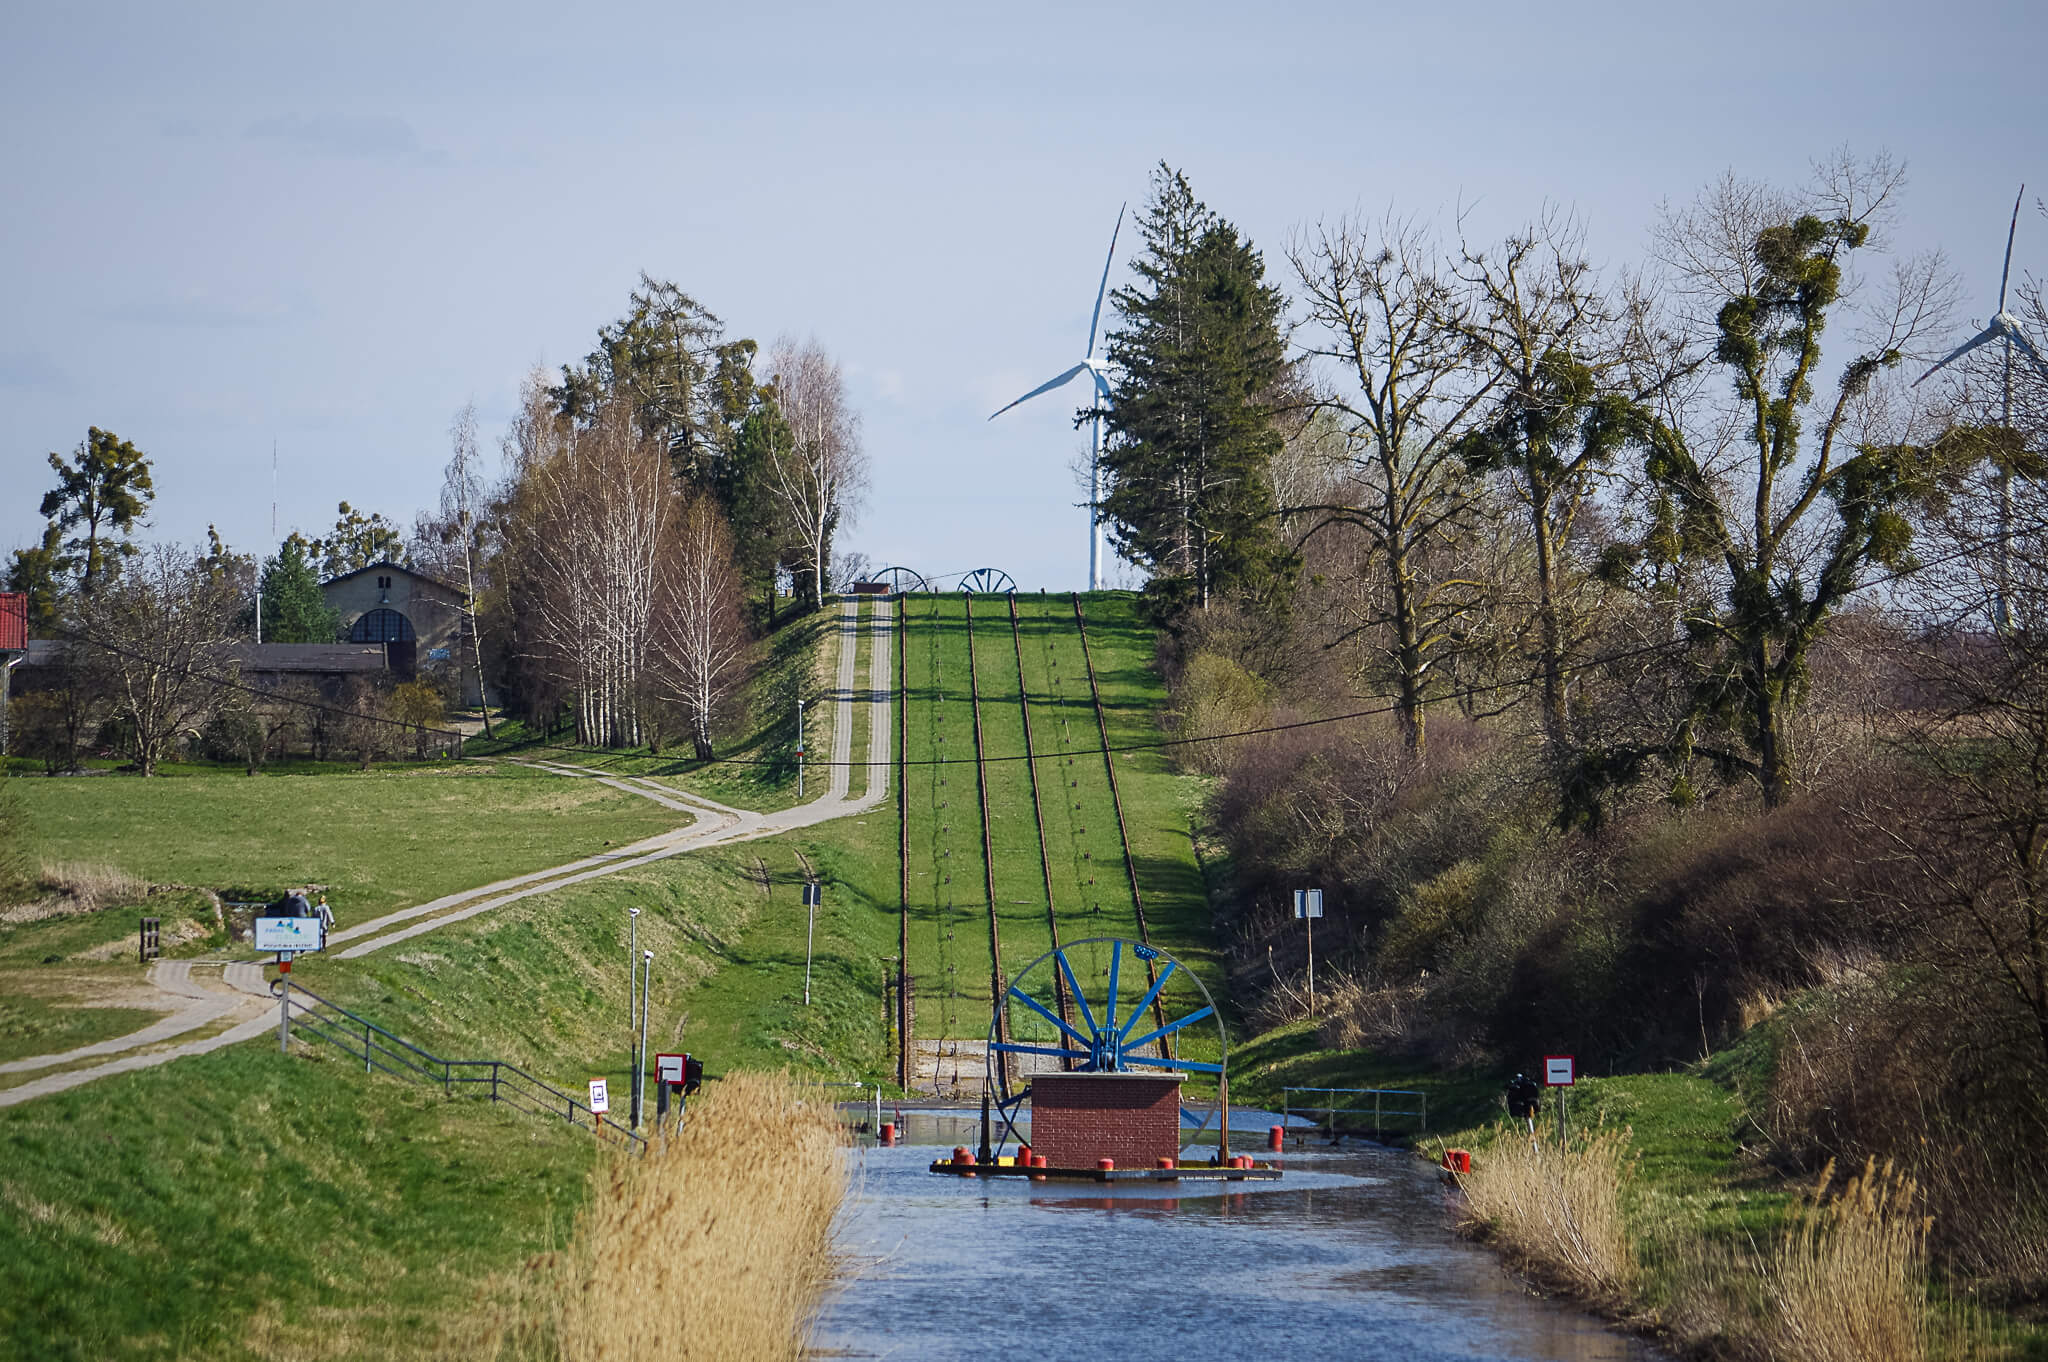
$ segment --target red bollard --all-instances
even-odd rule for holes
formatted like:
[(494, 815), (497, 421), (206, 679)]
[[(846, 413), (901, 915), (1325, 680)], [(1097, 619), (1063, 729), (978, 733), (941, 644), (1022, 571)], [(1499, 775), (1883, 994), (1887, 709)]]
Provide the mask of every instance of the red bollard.
[(1274, 1125), (1269, 1128), (1268, 1146), (1270, 1151), (1279, 1152), (1284, 1149), (1284, 1128), (1280, 1125)]
[(1102, 1157), (1097, 1160), (1097, 1168), (1101, 1171), (1108, 1171), (1113, 1170), (1116, 1166), (1114, 1158)]
[(883, 1123), (879, 1129), (879, 1142), (883, 1145), (894, 1145), (896, 1138), (896, 1127), (894, 1123)]
[(953, 1151), (952, 1162), (956, 1165), (973, 1165), (975, 1161), (972, 1151), (963, 1146), (956, 1146)]
[(1176, 1168), (1176, 1160), (1171, 1157), (1161, 1157), (1157, 1159), (1157, 1168), (1164, 1170), (1170, 1170)]
[(1047, 1156), (1035, 1154), (1031, 1156), (1030, 1166), (1036, 1168), (1045, 1168), (1049, 1166)]

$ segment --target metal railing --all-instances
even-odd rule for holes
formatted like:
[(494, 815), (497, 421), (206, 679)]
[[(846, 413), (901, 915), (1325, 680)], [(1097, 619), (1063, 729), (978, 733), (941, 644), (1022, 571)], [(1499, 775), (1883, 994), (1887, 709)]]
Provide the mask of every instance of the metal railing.
[(480, 1094), (529, 1114), (563, 1119), (627, 1149), (644, 1150), (647, 1141), (626, 1126), (601, 1120), (583, 1101), (507, 1062), (498, 1060), (452, 1060), (441, 1058), (330, 1001), (313, 994), (295, 981), (291, 988), (291, 1024), (300, 1032), (326, 1042), (364, 1062), (366, 1074), (374, 1069), (404, 1079), (442, 1086), (445, 1096)]
[[(1417, 1118), (1420, 1132), (1427, 1132), (1427, 1094), (1414, 1090), (1284, 1087), (1283, 1092), (1283, 1125), (1290, 1125), (1294, 1112), (1324, 1115), (1323, 1127), (1334, 1138), (1337, 1116), (1358, 1117), (1370, 1116), (1375, 1134), (1382, 1130), (1384, 1117)], [(1309, 1106), (1292, 1104), (1291, 1095), (1296, 1092), (1332, 1096), (1371, 1097), (1370, 1107), (1359, 1101), (1343, 1106)], [(1416, 1100), (1413, 1108), (1387, 1107), (1384, 1101), (1389, 1098)]]

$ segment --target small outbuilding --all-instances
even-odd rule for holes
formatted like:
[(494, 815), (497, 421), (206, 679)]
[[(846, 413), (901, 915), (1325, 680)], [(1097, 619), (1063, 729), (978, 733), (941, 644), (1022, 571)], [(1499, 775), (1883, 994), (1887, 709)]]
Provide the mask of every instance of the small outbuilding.
[(1181, 1148), (1181, 1079), (1179, 1075), (1112, 1072), (1039, 1072), (1031, 1078), (1030, 1142), (1033, 1153), (1044, 1155), (1054, 1168), (1093, 1168), (1101, 1158), (1114, 1159), (1118, 1168), (1150, 1168), (1160, 1159), (1177, 1157)]

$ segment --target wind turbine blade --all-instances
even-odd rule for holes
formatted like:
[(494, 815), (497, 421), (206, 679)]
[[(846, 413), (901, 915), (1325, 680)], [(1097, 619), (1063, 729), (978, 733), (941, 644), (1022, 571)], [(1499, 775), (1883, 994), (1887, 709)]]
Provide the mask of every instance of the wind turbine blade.
[(988, 419), (991, 421), (1008, 410), (1044, 393), (1061, 387), (1088, 368), (1085, 362), (1076, 365), (1054, 378), (1028, 392), (991, 415)]
[(1127, 210), (1127, 203), (1121, 206), (1103, 271), (1091, 320), (1090, 331), (1086, 353), (1092, 357), (1095, 353), (1095, 345), (1101, 308), (1106, 294), (1107, 279), (1113, 263), (1116, 242), (1120, 233), (1121, 221)]
[(2024, 184), (2022, 184), (2015, 202), (2015, 206), (2009, 228), (2007, 248), (2005, 253), (1997, 311), (2003, 314), (2009, 276), (2011, 259), (2017, 222), (2024, 196)]
[(2008, 328), (2006, 333), (2010, 341), (2024, 352), (2044, 378), (2048, 378), (2048, 364), (2025, 335), (2016, 328)]
[(2000, 339), (2009, 334), (1995, 321), (1992, 325), (1933, 365), (1915, 381), (1912, 386), (1916, 387), (1928, 377), (1952, 363), (1968, 352), (1993, 340)]

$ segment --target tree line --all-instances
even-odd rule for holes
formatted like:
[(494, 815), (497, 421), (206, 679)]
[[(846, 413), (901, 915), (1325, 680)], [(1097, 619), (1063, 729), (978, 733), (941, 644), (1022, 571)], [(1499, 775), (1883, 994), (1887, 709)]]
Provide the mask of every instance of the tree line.
[[(1757, 1066), (1752, 1108), (1785, 1158), (1897, 1157), (1923, 1181), (1947, 1261), (2021, 1291), (2038, 1290), (2048, 1178), (1976, 1171), (1991, 1149), (2048, 1137), (2048, 494), (2048, 367), (1986, 345), (1922, 381), (1955, 340), (1961, 287), (1941, 253), (1892, 254), (1907, 182), (1900, 164), (1842, 153), (1790, 187), (1726, 176), (1660, 213), (1640, 257), (1616, 269), (1592, 264), (1583, 221), (1553, 209), (1490, 241), (1422, 216), (1334, 217), (1295, 229), (1277, 271), (1171, 167), (1156, 173), (1135, 285), (1118, 293), (1104, 514), (1162, 629), (1183, 763), (1215, 776), (1207, 817), (1223, 852), (1222, 903), (1243, 992), (1268, 1020), (1314, 1011), (1326, 1040), (1460, 1063), (1559, 1050), (1599, 1065), (1667, 1067), (1730, 1048), (1798, 1047), (1799, 1064)], [(1286, 894), (1323, 885), (1332, 910), (1328, 992), (1310, 1009)], [(2048, 347), (2043, 288), (2028, 276), (2014, 310), (2039, 349)]]
[(33, 636), (74, 641), (64, 685), (18, 700), (17, 733), (60, 767), (97, 739), (130, 754), (145, 773), (183, 744), (251, 760), (294, 733), (320, 756), (329, 744), (310, 693), (295, 698), (301, 714), (242, 703), (237, 643), (333, 643), (346, 625), (325, 602), (321, 581), (389, 561), (450, 586), (461, 605), (460, 655), (425, 669), (416, 682), (343, 698), (365, 721), (338, 743), (369, 758), (380, 719), (412, 733), (420, 749), (469, 671), (493, 707), (548, 733), (565, 721), (585, 744), (654, 747), (687, 739), (698, 758), (709, 758), (758, 634), (822, 602), (832, 581), (836, 536), (866, 485), (858, 422), (837, 363), (814, 341), (781, 340), (763, 358), (754, 340), (727, 338), (721, 320), (674, 284), (643, 275), (625, 316), (600, 328), (594, 349), (556, 374), (528, 374), (495, 470), (480, 453), (474, 404), (456, 413), (439, 501), (407, 526), (342, 501), (332, 532), (314, 539), (293, 531), (266, 560), (232, 550), (213, 528), (200, 550), (139, 542), (155, 492), (153, 462), (130, 441), (94, 427), (71, 456), (49, 455), (57, 481), (40, 506), (49, 523), (39, 545), (12, 554), (6, 586), (25, 595)]

